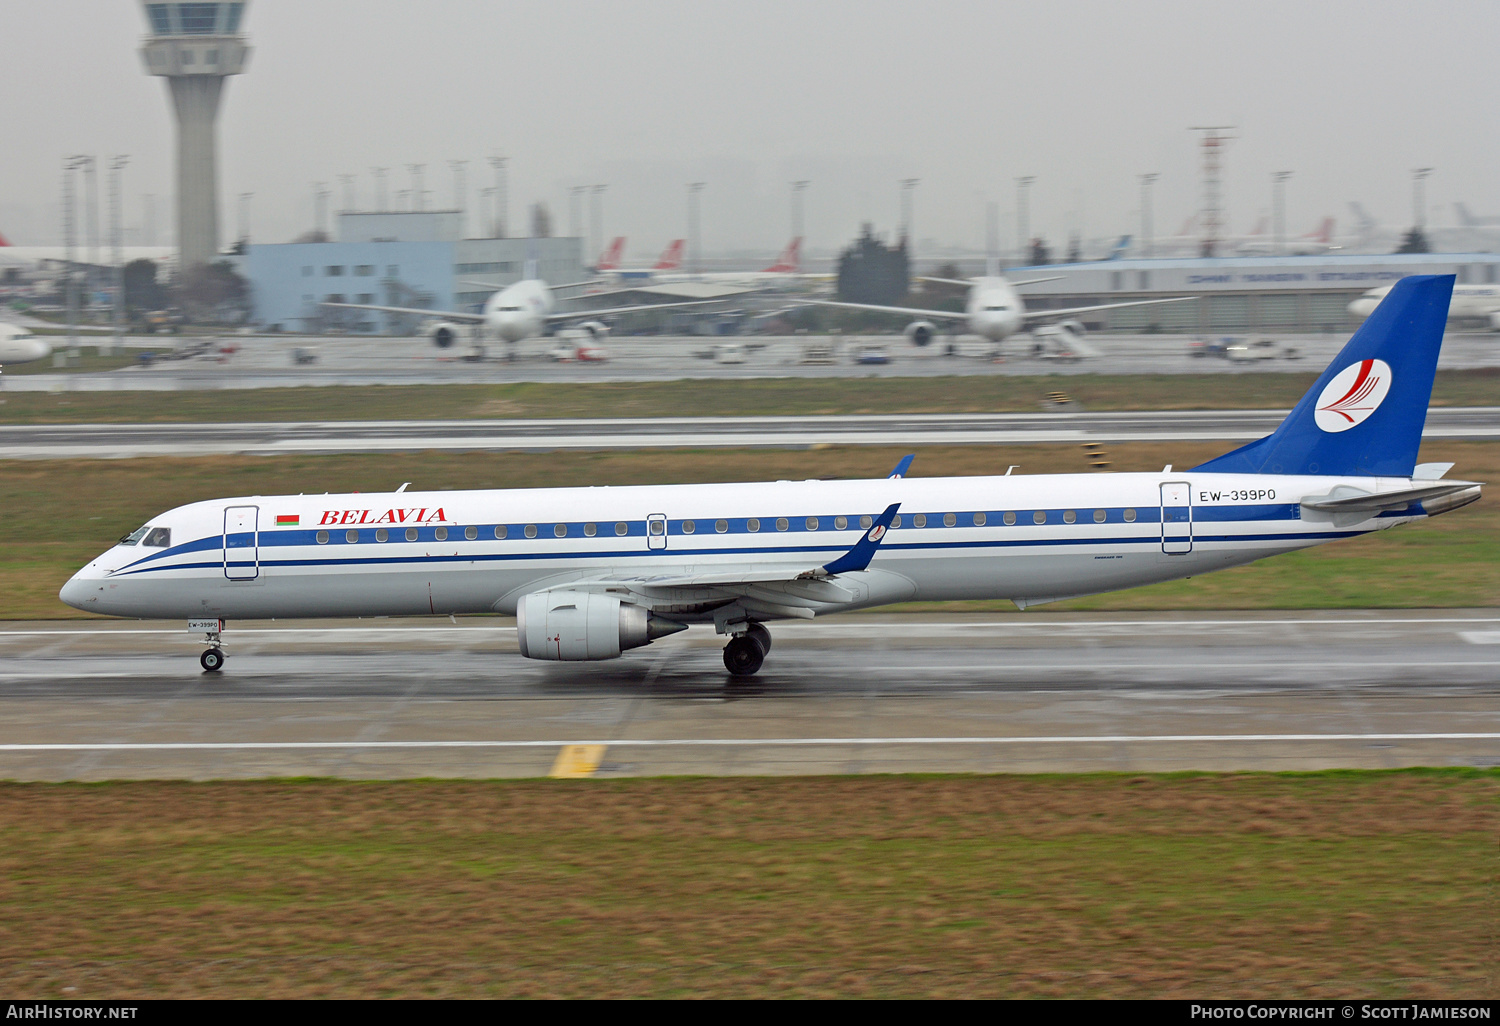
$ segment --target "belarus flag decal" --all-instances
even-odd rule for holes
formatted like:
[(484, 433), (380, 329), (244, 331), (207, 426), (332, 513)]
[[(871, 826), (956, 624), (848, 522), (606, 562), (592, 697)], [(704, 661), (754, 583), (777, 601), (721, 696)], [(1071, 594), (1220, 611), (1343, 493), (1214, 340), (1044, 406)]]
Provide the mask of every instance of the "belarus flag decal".
[(290, 526), (299, 526), (300, 522), (300, 515), (277, 515), (275, 522), (277, 527)]

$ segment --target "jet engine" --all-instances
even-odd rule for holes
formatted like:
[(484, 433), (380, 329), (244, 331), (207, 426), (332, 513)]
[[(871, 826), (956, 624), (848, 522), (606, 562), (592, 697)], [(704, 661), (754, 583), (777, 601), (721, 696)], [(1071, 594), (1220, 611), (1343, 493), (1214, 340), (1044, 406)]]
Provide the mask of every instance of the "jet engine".
[(574, 661), (618, 658), (623, 650), (644, 646), (657, 639), (686, 629), (686, 625), (655, 616), (646, 609), (612, 596), (579, 591), (558, 590), (527, 594), (517, 605), (517, 629), (521, 655), (532, 659)]
[(932, 340), (937, 330), (932, 323), (925, 321), (917, 321), (908, 325), (904, 332), (909, 342), (918, 347), (926, 347)]
[(426, 329), (426, 334), (435, 346), (442, 349), (450, 348), (461, 336), (464, 326), (459, 324), (448, 322), (436, 322)]
[(603, 341), (609, 337), (610, 329), (608, 325), (598, 320), (590, 320), (578, 324), (577, 328), (588, 333), (594, 341)]

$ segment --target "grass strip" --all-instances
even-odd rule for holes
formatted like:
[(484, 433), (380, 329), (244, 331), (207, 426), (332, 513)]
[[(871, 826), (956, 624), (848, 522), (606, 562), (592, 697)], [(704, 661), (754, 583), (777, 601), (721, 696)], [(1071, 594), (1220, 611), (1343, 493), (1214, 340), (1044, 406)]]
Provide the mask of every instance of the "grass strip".
[[(1316, 379), (1317, 372), (1277, 373), (1248, 372), (1200, 375), (984, 375), (925, 378), (690, 380), (651, 382), (307, 387), (149, 392), (73, 391), (51, 393), (9, 392), (0, 405), (0, 423), (325, 421), (342, 420), (811, 415), (933, 413), (1037, 412), (1050, 392), (1065, 392), (1089, 411), (1291, 408)], [(1432, 403), (1442, 406), (1500, 406), (1500, 368), (1438, 372)]]
[[(437, 453), (9, 462), (0, 486), (0, 620), (84, 617), (56, 599), (58, 589), (73, 573), (122, 535), (167, 509), (192, 501), (246, 495), (389, 490), (408, 480), (418, 489), (487, 488), (881, 477), (905, 451), (877, 446), (821, 449), (531, 453)], [(1500, 605), (1500, 514), (1492, 502), (1482, 502), (1429, 522), (1338, 542), (1199, 577), (1050, 605), (1048, 609), (1124, 610), (1471, 607)], [(969, 446), (922, 448), (912, 470), (912, 477), (1003, 473), (1009, 464), (1020, 464), (1020, 473), (1087, 472), (1088, 463), (1081, 447), (1057, 444), (1001, 447)], [(1158, 470), (1167, 463), (1189, 467), (1225, 449), (1214, 443), (1135, 443), (1111, 447), (1112, 470)], [(1455, 462), (1454, 476), (1500, 482), (1500, 442), (1438, 441), (1423, 447), (1421, 460)], [(1014, 611), (1007, 601), (911, 605), (915, 611)]]
[(14, 998), (663, 996), (1494, 998), (1498, 995), (1500, 771), (1456, 770), (1309, 774), (736, 778), (569, 781), (355, 783), (320, 781), (0, 786), (0, 988)]

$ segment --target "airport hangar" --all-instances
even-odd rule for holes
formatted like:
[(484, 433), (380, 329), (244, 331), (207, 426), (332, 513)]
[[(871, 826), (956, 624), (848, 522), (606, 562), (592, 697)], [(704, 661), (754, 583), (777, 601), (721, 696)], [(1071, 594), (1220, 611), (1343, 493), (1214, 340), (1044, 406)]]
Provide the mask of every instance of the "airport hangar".
[(1029, 311), (1141, 299), (1198, 295), (1200, 302), (1126, 308), (1099, 312), (1082, 318), (1090, 330), (1130, 333), (1171, 332), (1179, 333), (1348, 331), (1359, 322), (1347, 311), (1348, 304), (1366, 291), (1414, 274), (1455, 274), (1459, 284), (1500, 283), (1500, 254), (1333, 255), (1183, 259), (1129, 259), (1007, 268), (1006, 276), (1018, 280), (1061, 274), (1062, 280), (1030, 286), (1023, 293)]
[[(539, 278), (554, 286), (587, 280), (580, 238), (462, 238), (460, 211), (413, 211), (409, 212), (342, 212), (337, 216), (337, 241), (249, 245), (240, 266), (252, 289), (252, 321), (273, 330), (318, 333), (332, 329), (353, 333), (412, 334), (418, 319), (358, 310), (333, 311), (319, 305), (326, 302), (372, 304), (476, 313), (492, 292), (521, 279), (528, 255), (536, 256)], [(471, 281), (493, 283), (494, 289), (477, 288)]]

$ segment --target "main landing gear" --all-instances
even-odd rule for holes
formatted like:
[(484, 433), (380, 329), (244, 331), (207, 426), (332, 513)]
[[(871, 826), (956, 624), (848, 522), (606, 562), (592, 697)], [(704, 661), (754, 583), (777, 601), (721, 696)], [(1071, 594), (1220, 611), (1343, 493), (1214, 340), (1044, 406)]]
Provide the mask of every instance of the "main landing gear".
[(221, 635), (224, 624), (223, 620), (189, 620), (189, 631), (194, 632), (202, 631), (206, 643), (209, 647), (200, 654), (200, 663), (205, 673), (216, 673), (222, 670), (226, 658), (221, 646)]
[(756, 674), (761, 668), (766, 654), (770, 651), (772, 642), (770, 633), (761, 623), (749, 623), (743, 633), (737, 634), (729, 641), (724, 650), (724, 664), (732, 676), (750, 676)]

